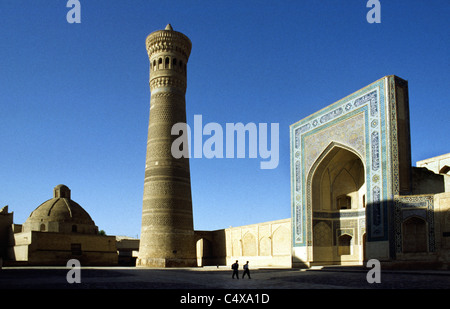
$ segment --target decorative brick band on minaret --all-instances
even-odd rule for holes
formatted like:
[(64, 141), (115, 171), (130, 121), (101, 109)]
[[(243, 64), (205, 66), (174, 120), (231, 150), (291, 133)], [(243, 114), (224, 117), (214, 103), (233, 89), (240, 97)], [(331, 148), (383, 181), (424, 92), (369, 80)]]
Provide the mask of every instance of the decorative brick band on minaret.
[(150, 88), (151, 92), (150, 109), (144, 188), (142, 222), (139, 252), (136, 266), (161, 267), (196, 266), (196, 251), (194, 237), (191, 192), (189, 158), (175, 159), (171, 153), (172, 142), (179, 136), (171, 134), (171, 128), (176, 123), (186, 123), (186, 108), (185, 103), (186, 81), (186, 67), (191, 49), (191, 42), (184, 34), (174, 31), (169, 23), (165, 29), (153, 32), (146, 38), (146, 46), (150, 62)]

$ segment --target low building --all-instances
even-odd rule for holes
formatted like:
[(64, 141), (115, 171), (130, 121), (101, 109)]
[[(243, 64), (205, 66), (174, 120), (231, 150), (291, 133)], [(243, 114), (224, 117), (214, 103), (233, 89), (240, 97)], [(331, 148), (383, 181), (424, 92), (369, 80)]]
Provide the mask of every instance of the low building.
[(416, 162), (416, 169), (425, 169), (436, 174), (435, 178), (439, 178), (443, 180), (443, 184), (445, 192), (450, 192), (450, 153), (430, 158)]
[(0, 211), (0, 259), (6, 260), (8, 257), (8, 253), (9, 243), (11, 243), (11, 239), (13, 222), (13, 212), (9, 213), (8, 210), (8, 206), (4, 206)]
[(419, 167), (424, 167), (437, 174), (443, 174), (450, 175), (450, 153), (430, 158), (416, 162), (416, 166)]
[(54, 188), (53, 198), (44, 202), (33, 211), (22, 226), (10, 224), (9, 229), (3, 238), (8, 237), (6, 260), (10, 263), (19, 263), (23, 265), (65, 265), (69, 259), (78, 259), (82, 266), (105, 265), (117, 265), (118, 261), (115, 236), (99, 235), (98, 228), (87, 212), (77, 203), (71, 199), (71, 191), (66, 185), (59, 185)]
[(195, 231), (195, 235), (197, 247), (197, 262), (198, 266), (209, 266), (230, 265), (238, 259), (243, 265), (247, 260), (252, 267), (291, 267), (291, 218), (286, 219), (260, 223), (237, 227), (232, 227), (225, 229), (213, 231)]
[(126, 236), (116, 236), (116, 243), (118, 258), (118, 264), (124, 266), (135, 266), (136, 262), (137, 254), (139, 250), (139, 239)]

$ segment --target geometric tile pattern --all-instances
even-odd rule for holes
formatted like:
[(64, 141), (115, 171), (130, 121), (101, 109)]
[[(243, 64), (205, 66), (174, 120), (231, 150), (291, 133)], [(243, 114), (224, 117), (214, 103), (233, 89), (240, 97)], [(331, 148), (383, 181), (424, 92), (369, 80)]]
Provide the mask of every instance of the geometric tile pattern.
[(410, 217), (417, 217), (422, 219), (427, 223), (428, 235), (428, 252), (435, 252), (435, 234), (434, 211), (434, 202), (433, 195), (412, 195), (410, 196), (396, 196), (394, 199), (394, 233), (395, 249), (396, 253), (402, 253), (402, 223)]

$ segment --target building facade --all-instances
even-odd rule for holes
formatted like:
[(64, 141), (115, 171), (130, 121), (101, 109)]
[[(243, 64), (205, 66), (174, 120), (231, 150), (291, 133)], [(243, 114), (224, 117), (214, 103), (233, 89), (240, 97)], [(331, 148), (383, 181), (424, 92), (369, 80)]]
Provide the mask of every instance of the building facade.
[(449, 153), (447, 154), (446, 154), (435, 157), (430, 158), (416, 162), (416, 166), (419, 167), (424, 167), (433, 172), (436, 174), (441, 174), (450, 175), (450, 153)]
[(232, 265), (237, 259), (243, 264), (248, 260), (251, 267), (291, 267), (291, 218), (286, 219), (260, 223), (237, 227), (231, 227), (226, 229), (213, 231), (195, 231), (195, 236), (197, 249), (197, 265), (200, 266)]
[[(396, 76), (387, 76), (292, 125), (290, 129), (291, 164), (291, 195), (293, 266), (308, 266), (318, 264), (360, 264), (371, 258), (390, 263), (409, 260), (420, 260), (438, 264), (439, 256), (448, 254), (448, 248), (435, 246), (438, 237), (448, 237), (444, 234), (435, 235), (436, 221), (440, 221), (441, 212), (449, 206), (445, 194), (436, 199), (434, 194), (445, 192), (443, 176), (427, 171), (422, 171), (411, 166), (411, 153), (408, 86), (406, 81)], [(444, 223), (440, 228), (446, 230), (450, 228)], [(441, 263), (448, 263), (448, 259), (441, 259)]]

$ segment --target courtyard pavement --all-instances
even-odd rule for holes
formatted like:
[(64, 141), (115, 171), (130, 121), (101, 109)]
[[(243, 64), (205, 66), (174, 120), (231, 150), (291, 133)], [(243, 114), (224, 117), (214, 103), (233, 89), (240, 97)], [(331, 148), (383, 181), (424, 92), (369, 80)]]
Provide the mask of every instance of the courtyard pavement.
[[(396, 290), (396, 296), (399, 290), (414, 290), (410, 296), (416, 296), (425, 291), (434, 291), (434, 297), (439, 296), (445, 297), (449, 296), (450, 280), (450, 271), (405, 271), (381, 270), (380, 283), (368, 283), (366, 278), (368, 269), (361, 267), (342, 267), (314, 268), (306, 270), (298, 269), (251, 269), (251, 279), (242, 279), (243, 270), (239, 271), (240, 279), (231, 279), (232, 273), (230, 267), (176, 268), (157, 269), (151, 268), (121, 267), (81, 267), (79, 274), (80, 283), (68, 283), (67, 278), (70, 268), (62, 267), (4, 267), (0, 272), (0, 289), (3, 294), (16, 293), (25, 289), (29, 292), (55, 289), (63, 295), (69, 291), (96, 291), (95, 295), (103, 295), (96, 292), (103, 290), (114, 291), (107, 294), (107, 298), (125, 296), (122, 291), (131, 292), (131, 298), (164, 296), (166, 300), (175, 303), (181, 303), (184, 296), (194, 297), (196, 295), (213, 295), (223, 303), (227, 294), (227, 304), (234, 298), (234, 302), (239, 302), (238, 294), (245, 301), (241, 295), (253, 295), (252, 302), (257, 296), (259, 302), (264, 301), (262, 294), (273, 304), (275, 299), (282, 299), (286, 301), (294, 300), (303, 295), (314, 295), (320, 298), (321, 295), (336, 295), (334, 291), (344, 292), (358, 290), (358, 295), (364, 296), (367, 291), (378, 291)], [(126, 294), (126, 299), (130, 299), (130, 295)], [(327, 297), (323, 297), (323, 301), (327, 301)]]
[[(278, 269), (264, 268), (251, 270), (251, 279), (242, 278), (243, 270), (239, 271), (239, 280), (231, 278), (233, 272), (227, 267), (179, 268), (163, 268), (109, 267), (81, 267), (79, 271), (80, 283), (68, 283), (67, 277), (71, 268), (61, 267), (5, 267), (0, 270), (0, 289), (72, 289), (76, 288), (113, 289), (271, 289), (431, 289), (450, 289), (450, 271), (426, 270), (381, 270), (380, 283), (369, 283), (366, 278), (369, 269), (361, 267), (350, 267), (338, 266), (332, 267), (301, 269)], [(69, 276), (74, 277), (73, 272)]]

